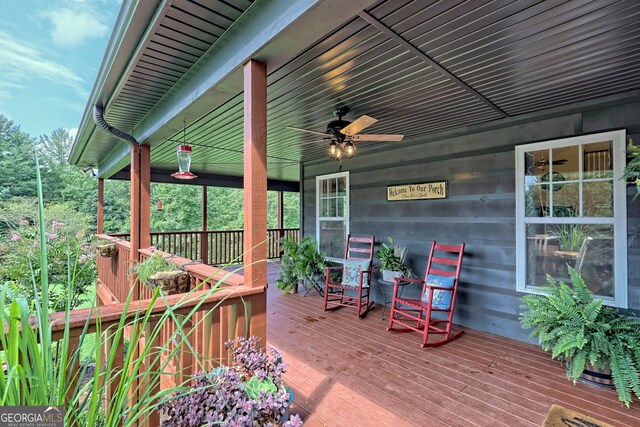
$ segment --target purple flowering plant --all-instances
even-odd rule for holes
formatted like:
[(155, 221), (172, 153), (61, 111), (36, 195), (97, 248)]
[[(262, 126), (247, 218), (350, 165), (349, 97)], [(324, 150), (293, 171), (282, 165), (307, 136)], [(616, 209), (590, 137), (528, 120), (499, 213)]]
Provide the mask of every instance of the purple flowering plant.
[[(58, 204), (45, 207), (45, 240), (48, 256), (49, 303), (53, 311), (60, 311), (65, 309), (67, 294), (71, 292), (71, 308), (76, 307), (89, 298), (89, 289), (96, 281), (96, 272), (92, 235), (89, 225), (91, 220), (67, 206)], [(9, 300), (20, 297), (32, 302), (35, 298), (34, 283), (39, 293), (40, 273), (40, 242), (38, 227), (37, 209), (30, 200), (8, 202), (0, 208), (0, 225), (5, 227), (0, 232), (0, 283), (6, 284)]]
[(163, 427), (177, 426), (194, 427), (217, 425), (228, 427), (274, 426), (279, 425), (286, 427), (298, 427), (304, 424), (298, 415), (286, 417), (290, 403), (290, 393), (284, 386), (281, 377), (286, 367), (280, 353), (273, 348), (269, 348), (268, 353), (261, 349), (259, 338), (253, 336), (247, 339), (239, 338), (226, 342), (224, 347), (232, 353), (232, 363), (228, 366), (221, 366), (209, 372), (196, 375), (188, 392), (178, 393), (159, 407)]

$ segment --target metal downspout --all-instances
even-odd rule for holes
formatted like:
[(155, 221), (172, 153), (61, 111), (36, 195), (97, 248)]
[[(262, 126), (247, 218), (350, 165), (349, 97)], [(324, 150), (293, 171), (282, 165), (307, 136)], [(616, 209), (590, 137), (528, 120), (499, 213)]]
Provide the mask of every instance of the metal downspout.
[(96, 125), (101, 128), (105, 130), (118, 138), (129, 143), (133, 145), (139, 145), (138, 141), (132, 136), (108, 124), (104, 118), (104, 108), (101, 106), (95, 105), (93, 109), (93, 120)]

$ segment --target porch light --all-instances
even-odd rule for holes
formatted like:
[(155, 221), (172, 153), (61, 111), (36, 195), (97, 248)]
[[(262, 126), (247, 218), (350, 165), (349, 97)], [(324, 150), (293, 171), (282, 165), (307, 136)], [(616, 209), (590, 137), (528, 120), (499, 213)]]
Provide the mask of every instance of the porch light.
[(161, 199), (159, 199), (157, 203), (157, 210), (158, 212), (162, 212), (163, 210), (163, 204)]
[(344, 157), (348, 159), (352, 158), (355, 154), (356, 152), (356, 148), (354, 144), (350, 141), (347, 141), (343, 146)]
[(196, 178), (198, 177), (189, 171), (191, 162), (192, 150), (190, 146), (186, 145), (179, 145), (177, 149), (177, 155), (178, 161), (179, 171), (171, 175), (173, 177), (179, 179), (183, 179), (187, 180)]
[(329, 145), (329, 153), (330, 157), (335, 158), (333, 159), (338, 158), (338, 152), (340, 149), (340, 148), (337, 142), (333, 140), (332, 140)]

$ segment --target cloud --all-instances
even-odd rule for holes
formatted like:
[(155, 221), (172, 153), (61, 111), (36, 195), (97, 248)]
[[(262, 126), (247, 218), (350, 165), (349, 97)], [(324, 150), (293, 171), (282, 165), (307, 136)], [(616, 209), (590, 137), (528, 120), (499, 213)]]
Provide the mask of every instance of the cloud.
[(75, 73), (72, 69), (48, 59), (44, 58), (41, 51), (21, 40), (14, 38), (8, 33), (0, 31), (0, 72), (6, 85), (13, 85), (13, 89), (20, 84), (18, 82), (30, 79), (42, 79), (55, 84), (61, 84), (69, 87), (77, 91), (79, 95), (86, 96), (85, 92), (83, 88), (84, 80)]
[(78, 132), (78, 128), (71, 128), (67, 130), (70, 137), (71, 137), (74, 141), (76, 137)]
[(50, 20), (52, 25), (51, 33), (52, 41), (55, 45), (62, 47), (72, 47), (77, 46), (91, 39), (99, 39), (105, 36), (109, 29), (99, 18), (99, 15), (91, 9), (80, 10), (68, 8), (61, 8), (44, 13), (44, 16)]

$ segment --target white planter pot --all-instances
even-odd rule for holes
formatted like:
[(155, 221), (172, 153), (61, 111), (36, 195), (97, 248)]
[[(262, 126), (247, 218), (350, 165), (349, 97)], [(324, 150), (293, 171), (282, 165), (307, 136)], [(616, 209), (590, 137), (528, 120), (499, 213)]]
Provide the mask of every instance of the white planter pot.
[(393, 282), (395, 277), (402, 277), (402, 273), (403, 272), (399, 271), (382, 270), (382, 280), (390, 282)]

